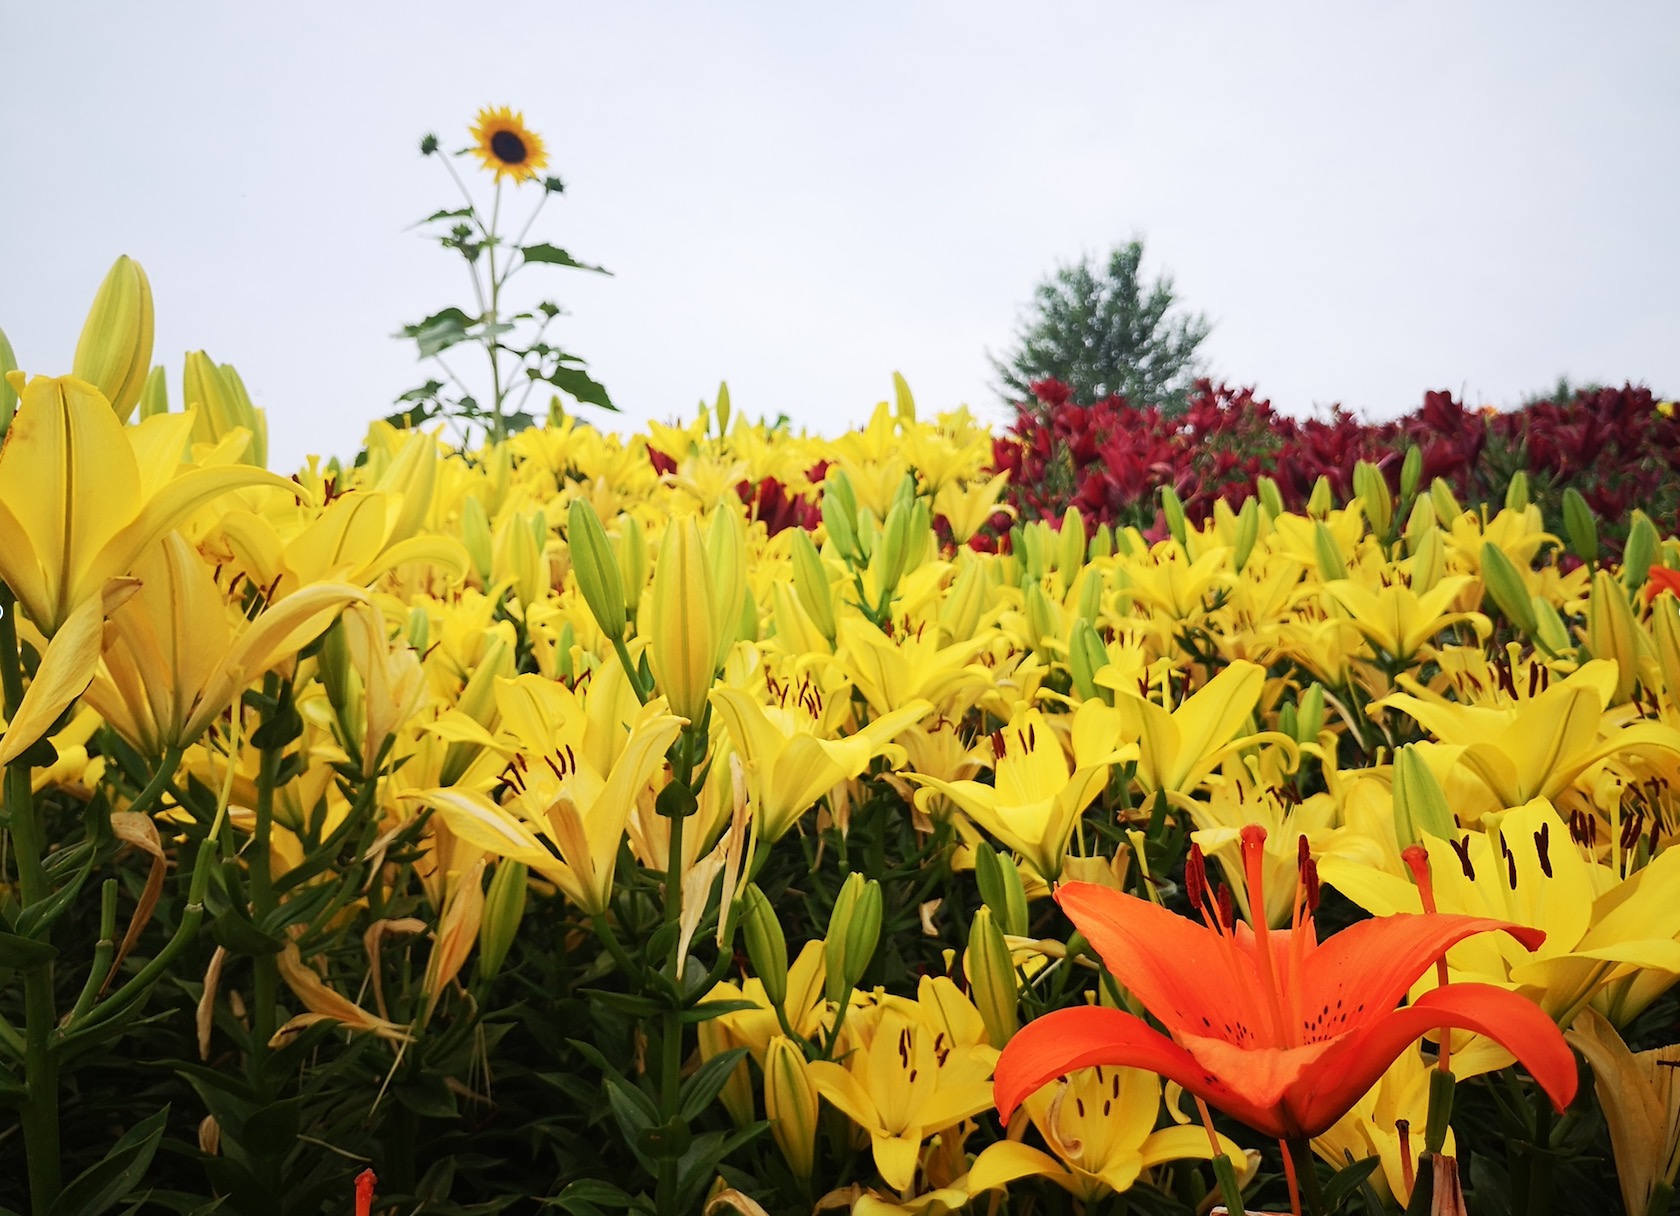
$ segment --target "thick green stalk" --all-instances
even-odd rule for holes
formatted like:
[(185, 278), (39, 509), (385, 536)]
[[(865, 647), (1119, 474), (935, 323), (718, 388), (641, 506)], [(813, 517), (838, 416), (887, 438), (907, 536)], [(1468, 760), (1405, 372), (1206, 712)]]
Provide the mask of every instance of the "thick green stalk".
[[(261, 750), (249, 877), (253, 919), (260, 925), (264, 924), (276, 908), (271, 862), (271, 847), (274, 792), (280, 759), (280, 746)], [(254, 959), (252, 1026), (252, 1042), (259, 1057), (266, 1058), (267, 1046), (275, 1031), (278, 982), (277, 960), (273, 954), (265, 954)], [(279, 690), (279, 679), (271, 673), (265, 681), (265, 694), (276, 700)], [(272, 719), (265, 713), (264, 724)]]
[[(50, 959), (24, 970), (25, 1083), (28, 1093), (20, 1114), (24, 1137), (32, 1216), (46, 1216), (61, 1190), (58, 1075), (51, 1042), (57, 1019), (54, 995), (54, 968)], [(52, 893), (43, 865), (47, 847), (34, 800), (28, 760), (20, 758), (7, 766), (4, 782), (5, 801), (18, 871), (21, 902), (24, 910), (38, 904)], [(7, 721), (14, 719), (23, 696), (21, 658), (18, 642), (15, 596), (0, 582), (0, 684)]]
[[(674, 934), (669, 956), (670, 980), (673, 986), (672, 1003), (663, 1016), (661, 1063), (661, 1115), (667, 1127), (678, 1117), (680, 1106), (680, 1076), (682, 1055), (681, 966), (680, 934)], [(672, 928), (680, 921), (682, 898), (681, 877), (685, 815), (670, 816), (666, 879), (665, 925)], [(676, 1216), (677, 1158), (668, 1154), (660, 1159), (657, 1198), (661, 1216)], [(693, 737), (686, 727), (677, 748), (677, 762), (672, 778), (687, 789), (693, 777)]]

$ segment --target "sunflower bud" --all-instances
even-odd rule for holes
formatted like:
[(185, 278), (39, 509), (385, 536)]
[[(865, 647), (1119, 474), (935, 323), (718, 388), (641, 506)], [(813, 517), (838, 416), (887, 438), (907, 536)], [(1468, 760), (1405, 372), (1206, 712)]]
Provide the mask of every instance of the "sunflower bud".
[(1393, 500), (1384, 476), (1375, 464), (1364, 460), (1356, 462), (1353, 474), (1353, 488), (1361, 503), (1372, 534), (1380, 539), (1386, 537), (1393, 519)]
[(479, 974), (487, 980), (498, 974), (514, 942), (525, 911), (528, 894), (528, 868), (525, 864), (505, 858), (498, 861), (487, 891), (479, 934)]
[(823, 636), (832, 644), (836, 637), (836, 625), (832, 593), (825, 568), (814, 543), (803, 528), (790, 529), (792, 536), (791, 548), (794, 588), (799, 602)]
[(861, 873), (852, 872), (842, 886), (832, 910), (825, 942), (826, 979), (825, 996), (838, 1004), (848, 999), (848, 994), (860, 983), (878, 944), (883, 912), (882, 895), (879, 883), (872, 879), (866, 881)]
[(1244, 569), (1259, 535), (1260, 512), (1257, 501), (1251, 497), (1244, 500), (1242, 507), (1236, 517), (1235, 540), (1232, 559), (1234, 570), (1239, 573)]
[(654, 674), (673, 714), (698, 723), (705, 706), (715, 670), (718, 634), (706, 548), (693, 515), (668, 521), (653, 576), (649, 637), (649, 656)]
[(1399, 748), (1394, 757), (1392, 787), (1396, 836), (1402, 847), (1423, 842), (1429, 836), (1450, 841), (1456, 839), (1457, 822), (1449, 807), (1442, 787), (1414, 745)]
[(742, 516), (725, 505), (714, 511), (708, 531), (707, 554), (711, 576), (716, 629), (712, 669), (721, 668), (739, 637), (747, 586), (745, 534)]
[(612, 642), (622, 642), (627, 623), (624, 589), (616, 556), (599, 517), (591, 504), (583, 498), (574, 498), (569, 507), (567, 536), (573, 572), (590, 611), (605, 636)]
[(760, 979), (769, 1002), (774, 1006), (783, 1006), (787, 999), (788, 965), (785, 937), (774, 909), (757, 884), (749, 884), (743, 895), (744, 908), (741, 925), (746, 951), (755, 975)]
[(493, 539), (484, 506), (476, 496), (469, 496), (463, 502), (461, 516), (461, 539), (475, 570), (486, 585), (491, 581), (493, 561)]
[(72, 375), (93, 384), (108, 400), (120, 421), (127, 421), (138, 402), (151, 366), (154, 320), (153, 301), (147, 277), (139, 264), (125, 255), (118, 258), (101, 284), (85, 322), (73, 358)]
[(1408, 446), (1403, 460), (1400, 479), (1400, 492), (1402, 500), (1412, 498), (1416, 493), (1421, 477), (1423, 461), (1421, 449), (1415, 443)]
[(1170, 532), (1174, 540), (1182, 547), (1186, 542), (1187, 522), (1182, 500), (1172, 486), (1164, 485), (1160, 488), (1161, 508)]
[(992, 1045), (1001, 1049), (1019, 1028), (1017, 975), (1005, 937), (995, 922), (989, 907), (983, 906), (977, 910), (973, 919), (963, 964), (969, 985), (970, 996), (980, 1014)]
[(1507, 619), (1528, 634), (1534, 634), (1536, 623), (1529, 591), (1521, 575), (1509, 557), (1493, 542), (1484, 542), (1481, 555), (1482, 575), (1487, 593)]
[(1024, 936), (1028, 926), (1027, 902), (1023, 883), (1013, 857), (998, 852), (983, 841), (975, 851), (975, 873), (982, 899), (1004, 932), (1011, 935)]
[(1430, 486), (1430, 496), (1437, 520), (1444, 526), (1448, 526), (1464, 512), (1447, 482), (1438, 476)]
[(1632, 511), (1628, 538), (1623, 553), (1621, 574), (1623, 582), (1630, 596), (1639, 593), (1647, 580), (1650, 566), (1654, 564), (1661, 544), (1657, 530), (1645, 512), (1636, 508)]
[(830, 469), (824, 479), (824, 489), (821, 506), (821, 515), (829, 539), (843, 558), (850, 564), (856, 564), (862, 555), (857, 529), (858, 510), (855, 495), (849, 479), (843, 470)]
[(1075, 621), (1070, 639), (1068, 664), (1075, 689), (1082, 700), (1102, 700), (1111, 704), (1112, 692), (1095, 684), (1095, 674), (1109, 662), (1106, 648), (1090, 621), (1082, 617)]
[(808, 1180), (813, 1172), (819, 1107), (818, 1093), (809, 1075), (803, 1054), (787, 1036), (777, 1034), (768, 1044), (764, 1062), (764, 1098), (766, 1115), (771, 1124), (772, 1137), (793, 1173), (802, 1181)]
[(1608, 570), (1600, 569), (1594, 573), (1589, 594), (1587, 614), (1587, 645), (1594, 658), (1615, 661), (1618, 671), (1612, 705), (1624, 704), (1632, 694), (1640, 668), (1642, 632), (1622, 585)]
[(1562, 497), (1562, 514), (1563, 526), (1571, 551), (1584, 562), (1591, 564), (1597, 562), (1599, 555), (1599, 541), (1597, 521), (1591, 509), (1579, 491), (1572, 486), (1566, 488)]

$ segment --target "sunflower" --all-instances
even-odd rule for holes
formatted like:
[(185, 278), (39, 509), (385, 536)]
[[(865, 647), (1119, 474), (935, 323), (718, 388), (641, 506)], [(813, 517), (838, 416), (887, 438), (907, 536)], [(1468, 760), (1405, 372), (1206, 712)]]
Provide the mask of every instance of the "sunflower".
[(525, 126), (522, 113), (516, 113), (507, 107), (482, 109), (471, 132), (475, 145), (473, 149), (482, 160), (486, 169), (494, 173), (498, 181), (506, 177), (517, 181), (535, 177), (547, 164), (546, 152), (541, 138)]

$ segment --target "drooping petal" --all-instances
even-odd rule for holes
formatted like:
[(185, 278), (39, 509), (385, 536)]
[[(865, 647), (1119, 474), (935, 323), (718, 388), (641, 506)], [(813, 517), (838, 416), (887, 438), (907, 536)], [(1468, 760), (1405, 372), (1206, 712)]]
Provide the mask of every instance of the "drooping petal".
[(1260, 1006), (1261, 980), (1252, 959), (1208, 928), (1143, 899), (1094, 884), (1069, 882), (1057, 889), (1056, 900), (1103, 959), (1113, 976), (1169, 1027), (1201, 1035), (1220, 1035), (1249, 1042), (1270, 1041), (1270, 1014)]
[(1152, 1070), (1267, 1135), (1282, 1136), (1275, 1117), (1237, 1092), (1241, 1082), (1230, 1083), (1207, 1072), (1190, 1053), (1131, 1014), (1098, 1006), (1055, 1011), (1031, 1021), (1008, 1042), (995, 1070), (993, 1092), (997, 1108), (1005, 1122), (1025, 1098), (1050, 1081), (1078, 1069), (1099, 1065), (1115, 1065)]
[(1458, 983), (1429, 991), (1409, 1007), (1393, 1010), (1341, 1039), (1320, 1059), (1320, 1066), (1290, 1105), (1299, 1125), (1294, 1134), (1313, 1136), (1325, 1132), (1369, 1089), (1402, 1051), (1431, 1029), (1448, 1028), (1469, 1030), (1499, 1042), (1517, 1058), (1561, 1112), (1576, 1097), (1577, 1073), (1574, 1056), (1554, 1022), (1527, 998), (1489, 984)]
[(1546, 939), (1543, 931), (1489, 918), (1404, 913), (1361, 921), (1333, 935), (1309, 957), (1300, 980), (1300, 1007), (1308, 1040), (1329, 1038), (1356, 1028), (1363, 1021), (1389, 1013), (1421, 975), (1459, 941), (1483, 932), (1505, 931), (1532, 951)]

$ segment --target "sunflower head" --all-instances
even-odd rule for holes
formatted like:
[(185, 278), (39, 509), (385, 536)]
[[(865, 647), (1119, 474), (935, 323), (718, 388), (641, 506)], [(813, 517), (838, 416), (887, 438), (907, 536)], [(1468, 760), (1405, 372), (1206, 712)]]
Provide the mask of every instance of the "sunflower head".
[(507, 177), (517, 181), (533, 178), (547, 165), (547, 156), (541, 138), (525, 126), (522, 113), (516, 113), (507, 107), (494, 109), (486, 108), (480, 111), (471, 132), (474, 142), (473, 150), (482, 160), (485, 168), (494, 173), (498, 182)]

